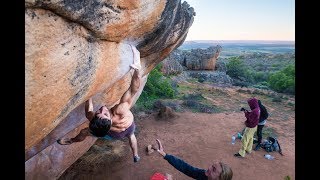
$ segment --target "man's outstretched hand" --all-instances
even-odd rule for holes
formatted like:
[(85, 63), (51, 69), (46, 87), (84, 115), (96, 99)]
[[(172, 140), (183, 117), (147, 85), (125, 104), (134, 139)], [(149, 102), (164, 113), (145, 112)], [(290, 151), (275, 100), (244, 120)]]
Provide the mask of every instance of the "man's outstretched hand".
[(160, 140), (158, 139), (156, 139), (158, 146), (158, 148), (154, 149), (158, 152), (164, 157), (166, 154), (164, 151), (163, 147)]

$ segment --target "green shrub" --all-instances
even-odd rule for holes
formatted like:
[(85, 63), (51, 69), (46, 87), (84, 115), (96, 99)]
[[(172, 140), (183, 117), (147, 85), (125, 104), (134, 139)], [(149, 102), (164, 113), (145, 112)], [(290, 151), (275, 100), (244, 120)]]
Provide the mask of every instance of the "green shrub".
[(245, 81), (249, 83), (250, 84), (255, 83), (255, 80), (256, 72), (252, 70), (251, 71), (249, 67), (245, 70), (244, 77)]
[(268, 86), (268, 82), (264, 81), (260, 82), (257, 84), (263, 86)]
[(205, 78), (203, 77), (199, 77), (198, 80), (198, 82), (203, 83), (205, 80)]
[(235, 79), (233, 82), (234, 87), (235, 86), (247, 87), (251, 84), (249, 83), (248, 82)]
[(186, 100), (189, 100), (200, 101), (205, 99), (201, 93), (194, 93), (196, 94), (191, 94), (185, 95), (181, 98), (183, 99)]
[(293, 106), (291, 107), (295, 106), (295, 103), (293, 102), (289, 102), (287, 103), (289, 106)]
[(255, 84), (256, 83), (266, 82), (268, 80), (269, 76), (270, 76), (268, 72), (264, 72), (260, 71), (259, 72), (255, 72), (254, 77)]
[(229, 63), (227, 65), (227, 69), (226, 74), (228, 75), (232, 78), (242, 80), (244, 80), (241, 78), (245, 77), (246, 69), (246, 68), (244, 64), (239, 58), (240, 57), (231, 57)]
[(282, 102), (282, 98), (280, 96), (276, 96), (272, 98), (272, 102)]
[(232, 57), (227, 65), (227, 72), (226, 72), (230, 77), (234, 79), (234, 85), (241, 86), (248, 86), (254, 84), (256, 84), (260, 82), (267, 81), (269, 77), (269, 73), (258, 71), (255, 70), (251, 67), (244, 64), (242, 60), (238, 57)]
[(181, 104), (187, 107), (193, 111), (194, 112), (211, 113), (217, 113), (221, 111), (214, 105), (212, 105), (210, 104), (211, 105), (204, 104), (195, 100), (186, 100)]
[(293, 65), (288, 65), (288, 66), (280, 71), (275, 73), (270, 76), (268, 82), (270, 86), (270, 88), (278, 92), (288, 93), (293, 94), (295, 93), (295, 66)]
[(148, 79), (144, 88), (136, 104), (137, 104), (138, 108), (145, 109), (151, 109), (155, 101), (160, 98), (173, 98), (176, 94), (172, 84), (171, 80), (167, 78), (161, 73), (160, 68), (161, 70), (161, 66), (159, 63), (150, 73), (148, 77)]
[(260, 89), (269, 89), (268, 83), (265, 81), (261, 81), (263, 82), (260, 82), (252, 86), (253, 87)]

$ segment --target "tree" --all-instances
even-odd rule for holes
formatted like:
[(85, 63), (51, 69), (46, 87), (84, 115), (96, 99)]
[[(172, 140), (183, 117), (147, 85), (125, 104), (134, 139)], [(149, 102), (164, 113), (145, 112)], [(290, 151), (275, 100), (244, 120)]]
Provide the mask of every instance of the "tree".
[(278, 92), (288, 93), (293, 94), (295, 93), (295, 66), (293, 65), (288, 65), (288, 66), (281, 70), (271, 75), (268, 81), (270, 88)]
[(244, 64), (240, 59), (239, 57), (231, 57), (229, 63), (227, 65), (227, 69), (226, 74), (227, 74), (232, 78), (243, 81), (245, 78), (246, 73), (246, 69)]

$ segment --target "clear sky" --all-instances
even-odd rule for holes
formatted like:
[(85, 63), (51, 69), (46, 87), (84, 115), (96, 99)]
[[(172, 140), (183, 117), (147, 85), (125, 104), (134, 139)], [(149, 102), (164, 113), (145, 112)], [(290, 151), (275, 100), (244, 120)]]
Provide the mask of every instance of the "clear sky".
[(194, 21), (188, 32), (187, 41), (194, 40), (276, 40), (295, 41), (295, 0), (181, 0), (181, 2), (186, 1), (195, 9), (196, 16), (194, 16)]

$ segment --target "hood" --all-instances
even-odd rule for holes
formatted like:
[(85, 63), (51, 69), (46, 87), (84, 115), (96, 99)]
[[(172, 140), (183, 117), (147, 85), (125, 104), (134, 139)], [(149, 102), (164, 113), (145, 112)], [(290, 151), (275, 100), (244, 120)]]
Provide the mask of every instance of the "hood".
[(258, 100), (255, 98), (249, 98), (251, 99), (247, 99), (249, 100), (247, 101), (250, 108), (252, 110), (256, 108), (259, 108)]

